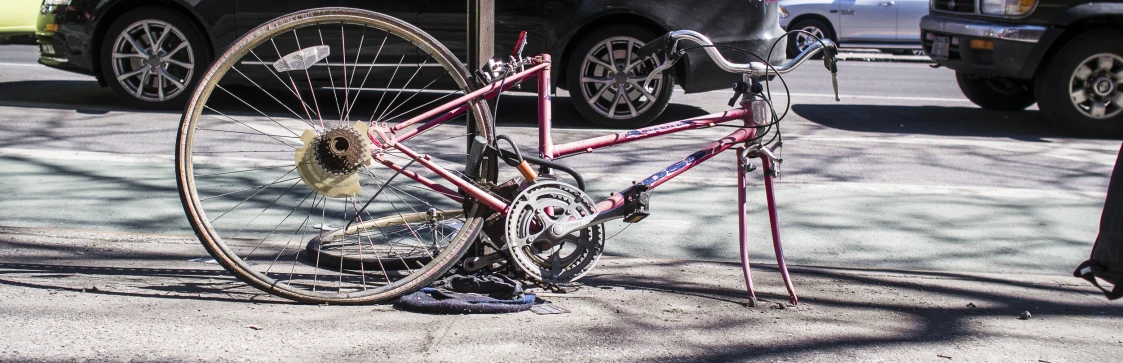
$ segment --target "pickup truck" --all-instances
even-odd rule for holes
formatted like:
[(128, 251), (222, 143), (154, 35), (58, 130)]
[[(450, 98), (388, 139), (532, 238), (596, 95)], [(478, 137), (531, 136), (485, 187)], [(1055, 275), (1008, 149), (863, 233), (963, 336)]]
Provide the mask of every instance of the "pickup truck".
[(1023, 110), (1036, 102), (1045, 120), (1073, 134), (1092, 137), (1123, 137), (1123, 0), (1094, 1), (1080, 0), (930, 0), (930, 14), (922, 18), (920, 25), (922, 46), (927, 54), (940, 65), (955, 70), (958, 83), (965, 96), (981, 108), (999, 110)]

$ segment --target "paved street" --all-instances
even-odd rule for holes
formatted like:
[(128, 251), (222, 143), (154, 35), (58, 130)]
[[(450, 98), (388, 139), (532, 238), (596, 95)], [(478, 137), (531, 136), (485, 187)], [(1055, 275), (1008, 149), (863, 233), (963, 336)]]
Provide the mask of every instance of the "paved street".
[[(950, 71), (921, 64), (843, 62), (840, 77), (843, 102), (831, 101), (829, 77), (814, 61), (787, 77), (795, 104), (782, 125), (786, 138), (782, 182), (778, 188), (781, 216), (789, 262), (802, 265), (982, 272), (1065, 274), (1086, 257), (1093, 238), (1107, 180), (1119, 146), (1119, 141), (1071, 139), (1041, 124), (1036, 111), (1009, 113), (980, 110), (961, 96)], [(6, 45), (0, 52), (0, 194), (0, 219), (3, 225), (190, 235), (175, 190), (171, 157), (178, 112), (141, 112), (123, 107), (91, 78), (35, 65), (35, 47)], [(657, 190), (651, 218), (608, 241), (608, 253), (621, 256), (736, 261), (733, 153), (727, 153)], [(662, 168), (726, 133), (721, 127), (623, 146), (565, 160), (591, 179), (591, 195), (602, 196)], [(499, 131), (528, 146), (534, 143), (533, 97), (518, 94), (501, 100)], [(690, 117), (723, 110), (731, 92), (719, 91), (676, 96), (662, 120)], [(606, 133), (582, 122), (562, 95), (555, 104), (556, 139), (560, 142)], [(753, 257), (760, 262), (772, 260), (759, 181), (751, 192), (752, 214), (761, 216), (753, 234)], [(609, 237), (627, 225), (613, 222), (607, 226)]]
[[(891, 353), (904, 360), (930, 360), (951, 351), (979, 360), (1079, 360), (1090, 346), (1056, 332), (1076, 332), (1083, 322), (1099, 331), (1119, 331), (1119, 311), (1069, 274), (1088, 254), (1096, 234), (1106, 186), (1121, 141), (1070, 138), (1042, 123), (1036, 108), (1016, 113), (981, 110), (965, 99), (956, 86), (953, 72), (918, 63), (840, 62), (841, 102), (833, 102), (828, 73), (812, 61), (786, 78), (794, 105), (784, 123), (783, 178), (777, 189), (787, 260), (813, 311), (791, 323), (799, 327), (768, 334), (810, 360), (896, 360)], [(37, 299), (78, 298), (59, 310), (76, 318), (92, 307), (137, 308), (156, 315), (133, 322), (147, 328), (136, 334), (157, 334), (167, 327), (153, 321), (173, 318), (189, 305), (199, 307), (198, 322), (182, 321), (175, 326), (222, 325), (241, 328), (287, 312), (287, 305), (236, 304), (251, 298), (268, 299), (217, 272), (215, 266), (191, 261), (207, 254), (193, 239), (176, 192), (172, 158), (179, 112), (142, 112), (124, 107), (92, 78), (36, 65), (35, 46), (0, 45), (0, 227), (9, 227), (0, 243), (0, 298), (16, 298), (29, 289)], [(556, 298), (582, 316), (600, 316), (623, 304), (627, 319), (616, 318), (575, 334), (593, 341), (632, 329), (670, 331), (684, 326), (670, 320), (651, 325), (640, 318), (661, 311), (704, 320), (690, 323), (693, 330), (724, 322), (718, 317), (705, 318), (700, 309), (740, 306), (736, 235), (734, 153), (725, 153), (659, 188), (652, 196), (652, 216), (632, 227), (618, 221), (607, 225), (609, 263), (590, 282), (593, 298)], [(728, 128), (711, 128), (617, 147), (563, 160), (586, 176), (593, 197), (603, 197), (653, 173), (728, 133)], [(724, 350), (745, 342), (722, 329), (707, 331), (721, 341), (687, 352), (629, 353), (629, 341), (606, 339), (595, 359), (626, 360), (666, 358), (739, 359), (746, 357), (786, 359), (779, 351)], [(783, 288), (775, 277), (762, 182), (751, 183), (752, 258), (763, 265), (759, 287), (767, 302), (783, 301)], [(516, 94), (500, 100), (498, 131), (527, 146), (535, 143), (534, 95)], [(726, 110), (731, 91), (680, 94), (660, 120), (667, 121)], [(555, 141), (564, 142), (617, 131), (593, 128), (582, 121), (563, 92), (554, 102)], [(299, 316), (286, 316), (253, 339), (262, 345), (303, 338), (284, 329), (315, 335)], [(420, 349), (435, 360), (457, 359), (455, 354), (427, 350), (473, 329), (427, 328), (427, 342)], [(1042, 308), (1057, 317), (1023, 335), (1011, 321), (1022, 309)], [(974, 297), (991, 302), (983, 317), (940, 324)], [(702, 281), (675, 273), (678, 260), (690, 260), (691, 272), (720, 267), (724, 280)], [(381, 308), (332, 307), (316, 317), (337, 320), (367, 312), (388, 314)], [(130, 340), (113, 331), (124, 324), (83, 320), (82, 331), (104, 331), (112, 341)], [(799, 338), (821, 331), (832, 334), (821, 341), (843, 357), (822, 354)], [(483, 318), (466, 321), (534, 330), (522, 317)], [(153, 349), (148, 357), (238, 358)], [(641, 303), (678, 288), (688, 289), (662, 306)], [(53, 359), (85, 357), (131, 358), (88, 351), (52, 355)], [(91, 286), (107, 283), (121, 292), (80, 295)], [(960, 333), (989, 344), (958, 350)], [(164, 293), (193, 299), (168, 305), (151, 300)], [(766, 324), (769, 319), (730, 315), (737, 325)], [(261, 351), (214, 341), (220, 348), (251, 355)], [(82, 347), (96, 346), (83, 337), (55, 334)], [(259, 309), (250, 320), (221, 309)], [(158, 272), (161, 265), (193, 273), (179, 277)], [(643, 347), (657, 348), (675, 337), (657, 336)], [(613, 288), (631, 291), (619, 299), (602, 293)], [(334, 352), (331, 357), (361, 356), (362, 350)], [(43, 269), (55, 263), (97, 268)], [(859, 332), (848, 332), (845, 325), (868, 320)], [(409, 324), (409, 317), (394, 316), (384, 324)], [(619, 275), (643, 280), (643, 288), (629, 285)], [(579, 323), (549, 323), (560, 332)], [(1116, 335), (1098, 342), (1120, 348)], [(582, 345), (566, 339), (563, 349), (582, 349)], [(855, 277), (868, 269), (885, 278)], [(36, 304), (22, 299), (17, 309), (32, 309)], [(988, 284), (1000, 282), (1002, 292), (988, 292)], [(557, 360), (590, 357), (559, 353)], [(651, 269), (622, 267), (631, 260)], [(3, 328), (19, 327), (13, 314)], [(785, 97), (774, 93), (780, 112)], [(355, 345), (348, 340), (316, 343)], [(160, 248), (128, 241), (149, 240)], [(473, 345), (460, 341), (456, 346), (469, 351)], [(908, 344), (924, 340), (924, 351)], [(341, 330), (319, 322), (309, 326)], [(518, 354), (516, 346), (498, 350)], [(0, 350), (0, 357), (21, 355)]]

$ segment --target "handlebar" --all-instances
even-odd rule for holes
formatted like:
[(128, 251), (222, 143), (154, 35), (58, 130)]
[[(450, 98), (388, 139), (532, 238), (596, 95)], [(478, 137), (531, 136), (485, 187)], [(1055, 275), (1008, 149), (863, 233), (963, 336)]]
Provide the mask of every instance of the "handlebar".
[(728, 72), (742, 74), (750, 78), (755, 78), (785, 74), (793, 70), (812, 57), (820, 52), (824, 52), (824, 65), (831, 73), (837, 102), (838, 98), (837, 85), (837, 46), (833, 41), (826, 39), (813, 43), (790, 61), (782, 65), (772, 66), (762, 62), (734, 63), (727, 60), (720, 53), (709, 38), (697, 32), (689, 30), (680, 30), (670, 32), (661, 37), (646, 44), (637, 52), (641, 59), (660, 53), (664, 55), (664, 62), (652, 70), (645, 81), (645, 86), (663, 71), (672, 67), (674, 62), (671, 58), (678, 56), (677, 43), (681, 40), (688, 40), (701, 45), (709, 57), (722, 69)]

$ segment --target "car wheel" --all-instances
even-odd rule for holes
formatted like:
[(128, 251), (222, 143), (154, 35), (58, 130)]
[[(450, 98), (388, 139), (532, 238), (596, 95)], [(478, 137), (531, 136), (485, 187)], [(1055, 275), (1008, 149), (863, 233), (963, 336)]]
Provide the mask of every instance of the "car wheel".
[(657, 66), (654, 58), (640, 59), (636, 53), (648, 41), (654, 39), (659, 35), (635, 26), (612, 26), (593, 31), (579, 41), (569, 57), (566, 66), (567, 85), (575, 108), (587, 120), (596, 126), (619, 128), (638, 128), (650, 123), (664, 111), (669, 102), (673, 87), (673, 76), (666, 72), (658, 76), (645, 88), (643, 82), (651, 70)]
[(1123, 135), (1123, 32), (1113, 31), (1094, 31), (1076, 37), (1057, 52), (1053, 61), (1036, 80), (1037, 98), (1040, 109), (1046, 120), (1069, 132), (1083, 136), (1114, 137)]
[(956, 79), (961, 91), (970, 101), (984, 109), (1006, 111), (1018, 111), (1030, 106), (1035, 102), (1033, 91), (1030, 87), (1013, 82), (976, 76), (956, 71)]
[(802, 19), (792, 24), (787, 28), (790, 30), (802, 30), (808, 33), (801, 32), (788, 35), (788, 39), (787, 54), (789, 58), (793, 58), (799, 55), (805, 49), (817, 41), (816, 37), (820, 39), (833, 39), (833, 33), (828, 25), (821, 21), (816, 19)]
[(134, 107), (150, 109), (165, 109), (182, 107), (200, 76), (210, 64), (212, 57), (200, 30), (182, 15), (164, 8), (154, 7), (145, 7), (130, 11), (119, 18), (110, 26), (101, 44), (100, 63), (102, 74), (108, 85), (125, 104)]

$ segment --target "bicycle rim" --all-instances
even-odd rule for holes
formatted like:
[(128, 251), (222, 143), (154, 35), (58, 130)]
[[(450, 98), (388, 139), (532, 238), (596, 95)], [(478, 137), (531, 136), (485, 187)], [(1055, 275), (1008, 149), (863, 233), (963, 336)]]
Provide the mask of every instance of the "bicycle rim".
[[(275, 295), (305, 302), (364, 303), (387, 301), (425, 285), (456, 263), (482, 228), (483, 205), (455, 200), (455, 186), (437, 191), (379, 162), (385, 159), (406, 168), (404, 173), (440, 181), (436, 175), (390, 147), (372, 157), (371, 148), (377, 148), (366, 135), (370, 125), (391, 126), (473, 90), (467, 71), (450, 52), (424, 32), (393, 17), (357, 9), (325, 8), (289, 14), (258, 27), (234, 43), (203, 76), (187, 106), (177, 142), (177, 178), (185, 212), (202, 243), (216, 260), (243, 281)], [(419, 134), (408, 142), (409, 147), (449, 170), (460, 174), (465, 164), (465, 140), (478, 134), (492, 141), (491, 118), (482, 102), (472, 102), (470, 113)]]

